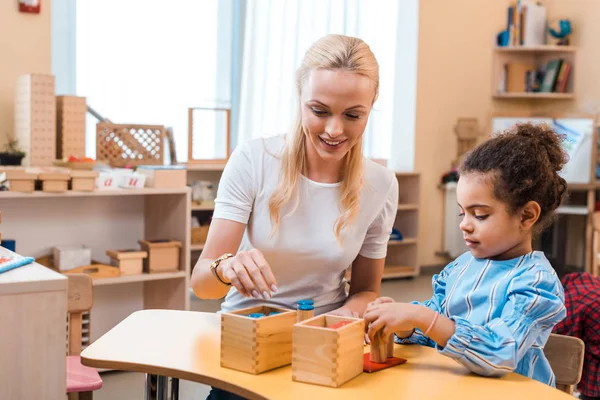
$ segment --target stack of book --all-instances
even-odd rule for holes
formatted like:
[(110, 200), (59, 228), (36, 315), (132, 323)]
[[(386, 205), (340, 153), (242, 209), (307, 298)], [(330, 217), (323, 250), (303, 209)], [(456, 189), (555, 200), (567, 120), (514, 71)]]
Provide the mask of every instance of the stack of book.
[(528, 92), (565, 93), (567, 84), (572, 67), (572, 64), (561, 58), (557, 59), (553, 59), (539, 66), (533, 64), (514, 62), (505, 64), (499, 89), (499, 93), (519, 93)]

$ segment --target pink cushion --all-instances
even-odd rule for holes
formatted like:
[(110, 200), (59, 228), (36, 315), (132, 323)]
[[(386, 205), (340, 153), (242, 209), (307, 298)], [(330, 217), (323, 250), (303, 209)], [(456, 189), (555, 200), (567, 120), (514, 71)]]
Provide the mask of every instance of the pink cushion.
[(93, 391), (101, 388), (103, 383), (96, 369), (81, 365), (80, 356), (67, 356), (67, 393)]

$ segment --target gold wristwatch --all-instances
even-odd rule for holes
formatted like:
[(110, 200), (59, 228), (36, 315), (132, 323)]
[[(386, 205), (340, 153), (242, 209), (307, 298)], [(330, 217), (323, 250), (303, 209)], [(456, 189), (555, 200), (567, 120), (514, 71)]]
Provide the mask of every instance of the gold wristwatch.
[(219, 282), (226, 286), (231, 286), (231, 283), (226, 282), (221, 279), (218, 274), (216, 270), (220, 263), (225, 260), (234, 256), (233, 254), (229, 253), (225, 253), (213, 261), (210, 265), (210, 269), (212, 273)]

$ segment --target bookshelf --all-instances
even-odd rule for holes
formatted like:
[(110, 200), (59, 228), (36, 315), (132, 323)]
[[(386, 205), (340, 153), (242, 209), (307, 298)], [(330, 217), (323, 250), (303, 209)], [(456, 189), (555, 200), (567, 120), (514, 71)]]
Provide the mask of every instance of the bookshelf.
[[(497, 99), (511, 99), (534, 100), (542, 99), (551, 100), (571, 100), (576, 98), (575, 89), (576, 85), (577, 47), (573, 46), (541, 45), (539, 46), (515, 46), (495, 47), (493, 51), (492, 78), (492, 98)], [(526, 71), (539, 70), (553, 60), (563, 60), (563, 64), (558, 66), (555, 80), (549, 79), (550, 85), (546, 84), (543, 74), (539, 74), (538, 78), (544, 91), (531, 91), (527, 84)], [(569, 69), (564, 85), (562, 81), (563, 65), (569, 64)], [(552, 85), (552, 91), (547, 90)]]

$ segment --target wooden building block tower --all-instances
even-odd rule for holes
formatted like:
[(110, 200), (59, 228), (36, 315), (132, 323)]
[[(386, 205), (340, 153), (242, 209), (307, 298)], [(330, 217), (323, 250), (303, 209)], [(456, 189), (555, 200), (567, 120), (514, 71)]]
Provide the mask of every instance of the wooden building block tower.
[(296, 319), (296, 311), (282, 308), (263, 306), (257, 306), (221, 314), (221, 335), (220, 366), (254, 374), (258, 374), (279, 367), (290, 364), (292, 359), (292, 332)]
[(15, 136), (26, 155), (23, 161), (23, 165), (52, 166), (56, 155), (56, 111), (55, 88), (55, 79), (53, 75), (39, 74), (26, 74), (18, 77), (15, 94)]
[(349, 318), (330, 315), (321, 315), (295, 324), (293, 333), (292, 380), (332, 387), (338, 387), (363, 372), (364, 347), (364, 320), (356, 318)]
[(57, 112), (56, 123), (56, 158), (59, 159), (72, 155), (78, 157), (85, 157), (85, 143), (86, 118), (87, 106), (85, 97), (67, 96), (56, 96), (56, 108)]

